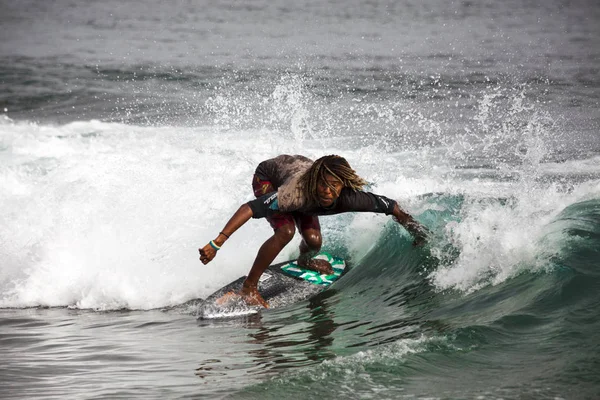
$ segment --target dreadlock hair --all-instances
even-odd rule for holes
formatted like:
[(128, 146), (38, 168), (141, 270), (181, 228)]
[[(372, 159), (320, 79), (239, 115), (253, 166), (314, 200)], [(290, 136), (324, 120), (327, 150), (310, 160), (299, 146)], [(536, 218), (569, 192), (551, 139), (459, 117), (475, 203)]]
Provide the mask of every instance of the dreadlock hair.
[(362, 190), (363, 186), (367, 184), (365, 180), (358, 176), (354, 170), (350, 166), (346, 159), (337, 155), (329, 155), (317, 159), (313, 164), (300, 178), (299, 182), (302, 186), (306, 197), (314, 204), (318, 204), (317, 186), (319, 182), (324, 182), (332, 191), (336, 190), (325, 180), (325, 175), (329, 174), (344, 184), (342, 185), (355, 191)]

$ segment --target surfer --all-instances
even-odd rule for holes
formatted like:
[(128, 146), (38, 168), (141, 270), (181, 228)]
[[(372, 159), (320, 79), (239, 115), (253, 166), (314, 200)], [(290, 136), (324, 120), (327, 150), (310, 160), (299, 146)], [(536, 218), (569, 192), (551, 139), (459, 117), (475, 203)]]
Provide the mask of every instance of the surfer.
[(424, 243), (427, 231), (411, 216), (400, 208), (396, 201), (383, 196), (363, 191), (367, 182), (356, 174), (345, 158), (335, 155), (324, 156), (314, 161), (300, 155), (282, 155), (262, 162), (256, 168), (252, 184), (256, 199), (242, 205), (234, 214), (217, 237), (199, 250), (201, 263), (206, 264), (213, 260), (219, 250), (235, 231), (243, 225), (251, 218), (266, 218), (275, 232), (260, 248), (249, 273), (243, 284), (240, 294), (249, 305), (269, 306), (257, 290), (259, 278), (280, 252), (293, 239), (296, 226), (302, 237), (298, 262), (301, 267), (328, 274), (333, 273), (332, 267), (327, 261), (311, 258), (321, 250), (322, 238), (318, 216), (337, 214), (347, 212), (367, 212), (384, 213), (392, 216), (414, 236), (414, 246)]

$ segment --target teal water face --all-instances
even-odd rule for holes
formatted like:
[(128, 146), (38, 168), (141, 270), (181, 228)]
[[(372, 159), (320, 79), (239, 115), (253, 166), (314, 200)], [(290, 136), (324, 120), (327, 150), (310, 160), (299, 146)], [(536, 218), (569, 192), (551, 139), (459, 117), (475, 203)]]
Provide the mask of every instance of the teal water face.
[[(306, 398), (362, 397), (395, 398), (409, 395), (419, 398), (519, 398), (530, 396), (538, 398), (594, 398), (598, 393), (600, 374), (597, 369), (599, 341), (594, 333), (599, 328), (598, 307), (600, 301), (598, 271), (600, 267), (598, 232), (598, 200), (579, 203), (567, 207), (551, 225), (567, 233), (558, 256), (549, 261), (544, 270), (523, 271), (499, 284), (485, 286), (469, 293), (447, 290), (440, 291), (421, 280), (425, 270), (438, 267), (439, 260), (433, 261), (426, 251), (408, 248), (408, 242), (392, 229), (385, 236), (386, 240), (374, 249), (347, 278), (337, 284), (317, 307), (308, 321), (316, 327), (329, 326), (329, 330), (316, 329), (320, 334), (314, 342), (307, 340), (303, 346), (308, 353), (320, 343), (328, 343), (328, 351), (320, 351), (313, 365), (291, 370), (233, 396), (231, 398), (276, 398), (284, 394)], [(288, 332), (294, 329), (292, 324), (285, 327)], [(557, 233), (552, 228), (548, 236)]]

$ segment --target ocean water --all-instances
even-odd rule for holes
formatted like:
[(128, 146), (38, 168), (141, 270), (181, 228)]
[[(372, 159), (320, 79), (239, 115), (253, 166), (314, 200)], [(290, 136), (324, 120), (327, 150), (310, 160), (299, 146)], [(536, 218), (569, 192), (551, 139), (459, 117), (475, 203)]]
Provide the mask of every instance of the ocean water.
[[(596, 1), (353, 1), (86, 1), (0, 1), (0, 398), (155, 399), (174, 398), (281, 399), (600, 399), (600, 4)], [(240, 204), (252, 199), (251, 176), (258, 162), (282, 153), (319, 157), (330, 153), (345, 156), (374, 192), (392, 197), (433, 232), (427, 246), (412, 249), (410, 235), (387, 216), (352, 213), (322, 218), (324, 249), (345, 258), (351, 270), (329, 289), (306, 301), (237, 319), (198, 321), (193, 303), (247, 272), (270, 227), (263, 220), (252, 220), (233, 235), (210, 265), (199, 263), (197, 249), (213, 238)], [(299, 242), (297, 236), (277, 260), (295, 256)]]

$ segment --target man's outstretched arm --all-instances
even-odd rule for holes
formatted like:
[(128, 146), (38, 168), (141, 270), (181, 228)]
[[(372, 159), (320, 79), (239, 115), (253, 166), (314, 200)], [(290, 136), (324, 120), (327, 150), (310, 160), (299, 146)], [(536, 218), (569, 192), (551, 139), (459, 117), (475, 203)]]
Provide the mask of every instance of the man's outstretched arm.
[(392, 214), (397, 222), (401, 224), (404, 228), (408, 230), (414, 238), (413, 246), (418, 246), (423, 245), (427, 237), (428, 231), (425, 227), (418, 222), (410, 215), (402, 210), (396, 202)]
[(376, 194), (369, 192), (345, 190), (338, 200), (338, 204), (335, 209), (322, 213), (324, 215), (350, 211), (367, 212), (384, 213), (387, 215), (392, 215), (396, 221), (402, 225), (414, 238), (413, 245), (417, 246), (424, 243), (429, 233), (427, 229), (419, 223), (410, 215), (402, 210), (396, 201), (381, 195)]
[(199, 249), (200, 261), (204, 264), (206, 264), (212, 260), (216, 255), (217, 251), (232, 234), (249, 220), (253, 215), (253, 211), (247, 203), (241, 206), (234, 214), (227, 223), (223, 229), (215, 239), (203, 247)]

